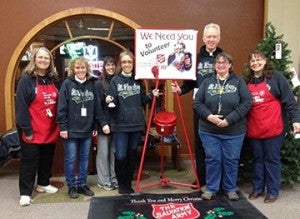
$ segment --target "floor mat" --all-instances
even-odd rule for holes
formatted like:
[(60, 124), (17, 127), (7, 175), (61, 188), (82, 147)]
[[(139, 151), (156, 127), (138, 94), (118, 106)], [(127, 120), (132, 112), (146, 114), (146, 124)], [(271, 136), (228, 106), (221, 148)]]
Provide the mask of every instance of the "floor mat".
[(207, 219), (223, 218), (234, 219), (265, 219), (267, 218), (240, 194), (240, 201), (229, 201), (225, 196), (221, 195), (216, 196), (210, 201), (205, 201), (200, 198), (200, 192), (193, 192), (195, 193), (181, 194), (146, 194), (119, 196), (95, 197), (91, 199), (88, 217), (88, 219), (148, 219), (152, 218), (159, 219), (171, 219), (175, 218), (186, 219), (202, 218)]

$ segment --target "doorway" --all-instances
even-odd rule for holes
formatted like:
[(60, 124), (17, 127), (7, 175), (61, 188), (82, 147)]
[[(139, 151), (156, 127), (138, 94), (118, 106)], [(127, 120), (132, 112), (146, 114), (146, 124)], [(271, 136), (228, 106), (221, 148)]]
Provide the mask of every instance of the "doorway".
[[(15, 115), (14, 111), (15, 107), (15, 95), (17, 84), (23, 70), (31, 59), (31, 55), (34, 49), (43, 46), (47, 47), (53, 54), (56, 67), (59, 73), (60, 79), (64, 81), (65, 75), (65, 69), (69, 59), (82, 55), (88, 57), (93, 68), (93, 72), (96, 76), (101, 74), (102, 67), (101, 63), (105, 56), (111, 56), (117, 58), (119, 53), (125, 48), (133, 51), (134, 47), (134, 30), (139, 27), (136, 23), (123, 16), (110, 11), (92, 8), (76, 8), (61, 12), (45, 19), (28, 32), (15, 51), (10, 61), (6, 75), (5, 92), (6, 127), (9, 129), (14, 127)], [(58, 143), (56, 149), (52, 172), (56, 175), (61, 175), (64, 173), (63, 166), (63, 148), (60, 141)], [(91, 162), (90, 169), (90, 173), (95, 171), (94, 162)], [(91, 160), (95, 161), (93, 159), (95, 148), (92, 147)]]
[(20, 42), (13, 54), (11, 58), (6, 72), (4, 92), (6, 117), (6, 130), (15, 127), (15, 115), (14, 111), (15, 105), (15, 95), (16, 85), (23, 69), (26, 65), (34, 48), (44, 46), (52, 51), (57, 69), (62, 75), (64, 71), (63, 59), (70, 58), (65, 55), (61, 54), (61, 50), (65, 45), (77, 42), (85, 42), (87, 46), (91, 42), (101, 45), (102, 54), (98, 57), (100, 62), (106, 55), (115, 56), (118, 52), (125, 48), (134, 49), (134, 30), (140, 26), (135, 22), (121, 15), (111, 11), (102, 9), (82, 7), (66, 10), (53, 15), (43, 20), (29, 31)]

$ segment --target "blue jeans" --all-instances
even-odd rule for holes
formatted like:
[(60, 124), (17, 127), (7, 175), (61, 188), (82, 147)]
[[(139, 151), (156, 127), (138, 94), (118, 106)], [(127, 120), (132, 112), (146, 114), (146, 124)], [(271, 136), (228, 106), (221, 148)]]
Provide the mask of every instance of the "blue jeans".
[(129, 155), (130, 151), (136, 151), (137, 149), (138, 144), (141, 142), (142, 131), (137, 131), (139, 132), (114, 132), (113, 135), (114, 140), (116, 149), (115, 156), (117, 160), (124, 160)]
[(275, 137), (263, 139), (258, 139), (248, 138), (248, 142), (250, 147), (253, 152), (254, 161), (253, 166), (253, 177), (252, 182), (253, 188), (253, 192), (260, 193), (264, 192), (265, 186), (267, 190), (267, 194), (278, 198), (281, 180), (281, 163), (280, 150), (284, 140), (283, 134)]
[(219, 191), (220, 185), (222, 180), (222, 187), (225, 192), (236, 192), (236, 185), (238, 174), (238, 168), (241, 150), (245, 134), (239, 135), (229, 135), (213, 134), (199, 131), (199, 135), (203, 144), (205, 150), (206, 176), (206, 190), (210, 192), (215, 193)]
[[(64, 164), (66, 181), (69, 188), (72, 187), (81, 186), (86, 185), (87, 179), (88, 166), (89, 160), (89, 156), (91, 144), (91, 137), (87, 137), (89, 138), (70, 138), (62, 141), (64, 146)], [(76, 181), (75, 172), (75, 164), (77, 156), (77, 152), (78, 154), (78, 176)]]

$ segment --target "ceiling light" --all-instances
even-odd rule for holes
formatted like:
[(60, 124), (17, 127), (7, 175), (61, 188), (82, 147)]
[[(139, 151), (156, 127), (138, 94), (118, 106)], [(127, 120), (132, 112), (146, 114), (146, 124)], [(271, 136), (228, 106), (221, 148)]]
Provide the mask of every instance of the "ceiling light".
[(110, 29), (108, 28), (101, 28), (91, 27), (86, 28), (89, 30), (102, 31), (107, 31)]

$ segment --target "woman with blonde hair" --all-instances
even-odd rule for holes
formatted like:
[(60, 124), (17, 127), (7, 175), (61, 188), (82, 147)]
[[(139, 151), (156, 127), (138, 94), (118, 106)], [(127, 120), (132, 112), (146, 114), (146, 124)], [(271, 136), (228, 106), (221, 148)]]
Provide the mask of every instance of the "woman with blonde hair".
[(56, 111), (58, 96), (58, 84), (57, 75), (52, 54), (47, 48), (42, 47), (35, 50), (29, 63), (25, 68), (17, 87), (16, 98), (16, 123), (20, 140), (21, 148), (21, 159), (19, 175), (19, 185), (21, 197), (19, 203), (22, 206), (27, 206), (31, 204), (31, 197), (35, 182), (36, 173), (37, 175), (37, 185), (36, 190), (39, 192), (54, 193), (59, 190), (50, 184), (49, 180), (51, 176), (52, 163), (55, 149), (55, 145), (57, 141), (59, 132), (56, 120)]
[[(80, 193), (86, 196), (93, 196), (94, 194), (87, 185), (87, 180), (89, 156), (92, 136), (96, 136), (98, 131), (94, 130), (95, 110), (94, 84), (88, 79), (91, 72), (91, 67), (85, 58), (81, 57), (78, 57), (71, 60), (68, 68), (69, 72), (68, 77), (61, 86), (57, 114), (60, 133), (64, 147), (64, 164), (66, 180), (69, 189), (68, 194), (71, 199), (78, 198)], [(78, 178), (75, 177), (75, 161), (78, 156)]]

